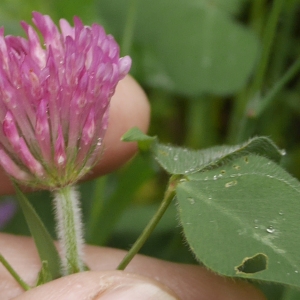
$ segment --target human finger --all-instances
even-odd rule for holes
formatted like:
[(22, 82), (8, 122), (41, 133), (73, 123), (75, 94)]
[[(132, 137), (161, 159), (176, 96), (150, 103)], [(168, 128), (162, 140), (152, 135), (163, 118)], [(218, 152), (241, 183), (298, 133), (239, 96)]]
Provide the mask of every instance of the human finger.
[[(263, 295), (251, 285), (243, 281), (219, 276), (201, 266), (172, 263), (141, 255), (137, 255), (125, 270), (127, 272), (147, 277), (157, 281), (171, 290), (182, 300), (206, 300), (210, 299), (219, 300), (261, 300), (265, 299)], [(0, 234), (0, 252), (24, 279), (29, 285), (34, 285), (38, 273), (40, 269), (40, 262), (32, 239), (27, 237), (21, 237), (4, 234)], [(123, 258), (126, 252), (121, 250), (91, 246), (87, 246), (85, 249), (87, 265), (94, 271), (99, 271), (104, 272), (114, 270)], [(23, 290), (21, 288), (6, 270), (0, 265), (0, 299), (7, 300), (22, 294)], [(22, 251), (19, 250), (21, 245)]]
[(128, 299), (151, 300), (174, 300), (178, 299), (171, 290), (159, 283), (149, 278), (120, 271), (96, 271), (92, 272), (87, 272), (79, 273), (58, 279), (33, 289), (13, 299), (18, 300), (52, 300), (56, 299), (69, 300), (80, 300), (84, 299), (103, 300), (124, 300)]

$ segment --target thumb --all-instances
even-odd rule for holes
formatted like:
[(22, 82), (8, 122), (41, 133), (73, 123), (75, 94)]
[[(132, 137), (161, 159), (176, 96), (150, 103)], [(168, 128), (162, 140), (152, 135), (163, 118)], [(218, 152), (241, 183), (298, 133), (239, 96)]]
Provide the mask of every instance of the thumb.
[(15, 300), (55, 300), (59, 299), (64, 300), (82, 300), (86, 299), (93, 300), (124, 300), (128, 299), (151, 300), (174, 300), (179, 299), (166, 287), (160, 283), (145, 277), (120, 271), (94, 272), (89, 271), (68, 276), (58, 279), (30, 290), (15, 298)]

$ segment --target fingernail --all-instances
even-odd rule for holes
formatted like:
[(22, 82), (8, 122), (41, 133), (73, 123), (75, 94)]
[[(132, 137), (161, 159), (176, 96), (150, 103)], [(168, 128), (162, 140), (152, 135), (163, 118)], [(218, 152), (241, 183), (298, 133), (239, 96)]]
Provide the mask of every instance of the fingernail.
[(93, 300), (120, 300), (118, 299), (127, 300), (131, 300), (135, 299), (144, 300), (176, 300), (177, 298), (173, 296), (166, 291), (155, 285), (150, 283), (141, 283), (133, 285), (121, 285), (108, 290), (103, 294)]

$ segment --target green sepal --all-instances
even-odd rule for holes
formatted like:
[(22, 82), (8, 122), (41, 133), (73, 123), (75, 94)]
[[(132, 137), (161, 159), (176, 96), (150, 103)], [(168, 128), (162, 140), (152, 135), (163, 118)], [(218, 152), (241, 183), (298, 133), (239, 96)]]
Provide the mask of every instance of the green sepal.
[(36, 285), (37, 286), (41, 285), (52, 280), (52, 278), (51, 274), (49, 270), (49, 266), (47, 261), (42, 261), (42, 267), (38, 275), (38, 277)]
[(44, 225), (40, 218), (26, 197), (19, 188), (15, 182), (14, 185), (18, 201), (20, 205), (24, 215), (30, 231), (35, 242), (41, 262), (47, 262), (49, 273), (52, 279), (57, 278), (61, 276), (60, 270), (61, 266), (60, 258), (51, 236)]

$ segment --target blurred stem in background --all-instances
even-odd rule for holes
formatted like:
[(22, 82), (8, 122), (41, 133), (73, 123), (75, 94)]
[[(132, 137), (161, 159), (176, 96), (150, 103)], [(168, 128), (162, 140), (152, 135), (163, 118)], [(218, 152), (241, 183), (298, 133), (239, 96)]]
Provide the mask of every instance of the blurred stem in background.
[(272, 102), (276, 96), (285, 86), (291, 79), (293, 79), (300, 69), (300, 55), (298, 58), (286, 72), (274, 85), (272, 89), (266, 94), (266, 96), (262, 98), (258, 107), (252, 107), (254, 108), (253, 113), (253, 117), (256, 118), (260, 117), (261, 115)]
[(265, 19), (267, 8), (267, 1), (265, 0), (253, 0), (252, 3), (250, 10), (250, 24), (254, 31), (256, 32), (258, 36), (262, 36)]
[(276, 97), (283, 89), (290, 80), (293, 79), (300, 69), (300, 56), (286, 72), (273, 86), (270, 90), (265, 97), (258, 98), (259, 96), (251, 101), (249, 103), (247, 107), (248, 112), (247, 117), (242, 121), (244, 125), (244, 138), (250, 137), (254, 133), (257, 122), (261, 116), (272, 103), (275, 103)]
[(139, 0), (130, 0), (127, 12), (126, 21), (124, 29), (122, 42), (121, 45), (121, 53), (123, 57), (123, 55), (127, 55), (131, 52), (130, 51), (132, 45), (134, 32), (134, 28), (135, 26)]
[(217, 140), (216, 119), (216, 114), (219, 110), (215, 108), (218, 104), (215, 97), (202, 95), (202, 96), (193, 98), (188, 100), (187, 107), (186, 134), (186, 139), (185, 144), (190, 147), (197, 148), (202, 148), (211, 146), (216, 144), (218, 140)]
[(255, 96), (258, 92), (262, 92), (263, 86), (264, 81), (268, 66), (269, 62), (271, 58), (272, 47), (274, 43), (274, 39), (277, 29), (279, 18), (285, 2), (285, 0), (275, 0), (272, 7), (271, 11), (266, 24), (265, 30), (263, 34), (263, 39), (261, 59), (260, 59), (257, 70), (255, 74), (253, 82), (251, 86), (250, 93), (250, 97)]
[(107, 176), (103, 176), (95, 180), (94, 185), (94, 191), (91, 198), (91, 207), (89, 217), (87, 221), (86, 228), (86, 238), (87, 242), (93, 244), (97, 244), (98, 239), (98, 235), (99, 227), (98, 229), (99, 216), (100, 216), (103, 209), (104, 204), (105, 186), (106, 186), (108, 177)]
[(298, 11), (296, 7), (298, 0), (293, 0), (291, 1), (287, 1), (283, 8), (282, 17), (283, 21), (280, 26), (281, 30), (278, 32), (274, 47), (274, 51), (273, 56), (272, 63), (270, 66), (270, 80), (267, 82), (276, 82), (284, 71), (284, 69), (293, 51), (292, 45), (293, 37), (293, 30), (297, 20)]
[[(249, 87), (246, 88), (247, 92), (241, 93), (242, 97), (237, 97), (235, 101), (243, 102), (234, 104), (245, 108), (241, 109), (233, 109), (234, 113), (244, 112), (241, 116), (233, 116), (233, 120), (241, 120), (239, 124), (233, 124), (230, 129), (239, 128), (237, 132), (232, 130), (229, 134), (234, 136), (234, 142), (238, 143), (243, 141), (250, 137), (254, 132), (257, 121), (257, 118), (253, 119), (252, 111), (248, 109), (253, 107), (253, 102), (255, 106), (259, 106), (261, 102), (261, 95), (263, 92), (265, 76), (266, 76), (267, 70), (271, 56), (272, 49), (280, 15), (283, 9), (285, 1), (283, 0), (274, 0), (271, 10), (266, 22), (265, 31), (263, 32), (262, 51), (260, 59), (252, 82)], [(252, 5), (258, 5), (256, 0)], [(255, 16), (259, 13), (256, 13), (251, 16)], [(258, 11), (256, 7), (253, 11)]]

